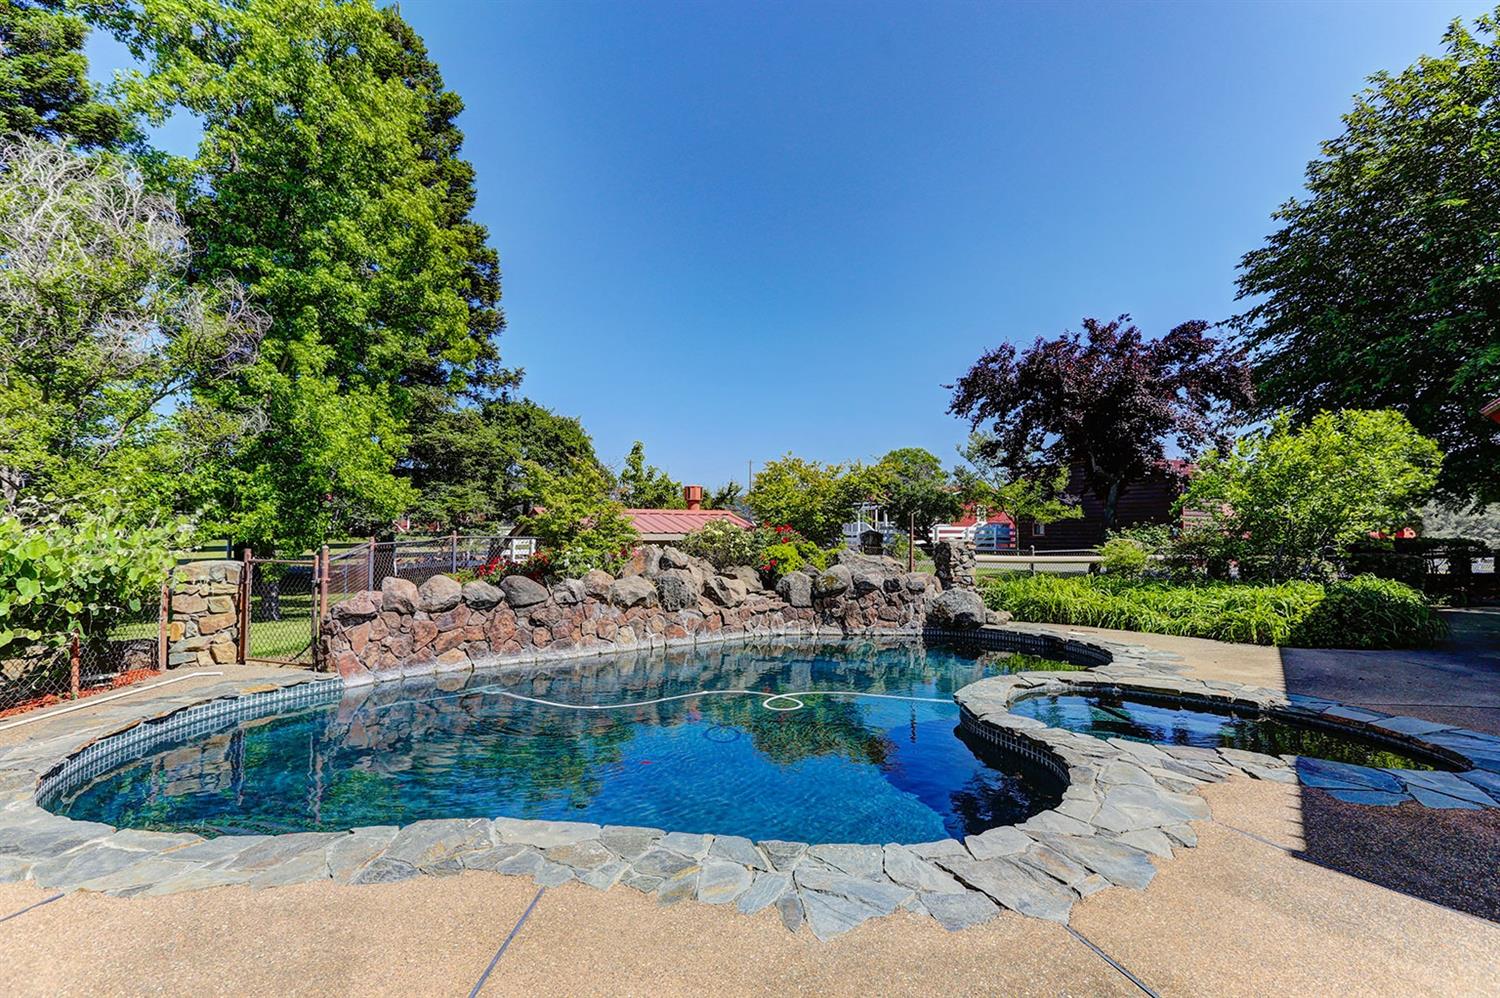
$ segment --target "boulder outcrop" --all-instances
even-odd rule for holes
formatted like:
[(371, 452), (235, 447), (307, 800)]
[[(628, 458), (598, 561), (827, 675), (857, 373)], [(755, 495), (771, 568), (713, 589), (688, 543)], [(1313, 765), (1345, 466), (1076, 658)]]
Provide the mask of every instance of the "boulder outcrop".
[(720, 640), (730, 635), (919, 633), (928, 617), (929, 602), (940, 598), (933, 576), (903, 572), (887, 559), (841, 562), (815, 577), (796, 571), (781, 579), (774, 594), (764, 590), (752, 568), (718, 573), (706, 562), (671, 549), (658, 549), (637, 564), (652, 564), (651, 570), (614, 578), (600, 571), (547, 586), (523, 576), (508, 576), (495, 583), (477, 581), (462, 585), (447, 576), (435, 576), (418, 587), (403, 579), (387, 578), (378, 591), (361, 592), (341, 602), (325, 623), (321, 637), (323, 661), (354, 683), (495, 662)]

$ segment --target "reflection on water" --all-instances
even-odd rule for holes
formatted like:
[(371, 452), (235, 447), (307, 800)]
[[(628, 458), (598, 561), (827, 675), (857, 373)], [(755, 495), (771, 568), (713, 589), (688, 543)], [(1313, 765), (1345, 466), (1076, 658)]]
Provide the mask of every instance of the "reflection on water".
[(1022, 700), (1012, 705), (1011, 712), (1039, 720), (1050, 726), (1089, 734), (1100, 738), (1119, 737), (1132, 740), (1210, 748), (1230, 747), (1272, 755), (1296, 755), (1380, 768), (1433, 770), (1433, 763), (1354, 734), (1297, 724), (1270, 716), (1245, 716), (1136, 697), (1126, 698), (1089, 695), (1051, 695)]
[[(62, 813), (123, 826), (222, 832), (270, 832), (407, 823), (424, 818), (502, 815), (640, 825), (807, 841), (914, 842), (965, 834), (1020, 820), (1057, 802), (1059, 789), (1049, 774), (957, 731), (953, 691), (986, 675), (1028, 669), (1072, 667), (1024, 656), (924, 648), (919, 644), (856, 642), (826, 646), (768, 645), (649, 652), (535, 667), (523, 673), (469, 674), (350, 690), (340, 702), (289, 714), (243, 721), (216, 734), (161, 751), (105, 776), (59, 802)], [(831, 690), (878, 694), (886, 698), (810, 695), (798, 711), (770, 711), (759, 696), (711, 692), (745, 689), (767, 693)], [(606, 710), (578, 710), (517, 700), (512, 694), (570, 705), (631, 704), (683, 694), (687, 698)]]

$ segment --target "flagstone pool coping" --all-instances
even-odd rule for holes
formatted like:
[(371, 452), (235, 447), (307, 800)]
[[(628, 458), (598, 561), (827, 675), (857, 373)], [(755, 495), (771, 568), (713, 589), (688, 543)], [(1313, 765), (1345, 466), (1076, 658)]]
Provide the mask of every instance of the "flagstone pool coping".
[[(1413, 802), (1426, 808), (1500, 808), (1500, 738), (1451, 726), (1238, 684), (1191, 678), (1179, 656), (1139, 645), (1073, 636), (1050, 628), (1013, 624), (962, 632), (927, 629), (926, 640), (976, 642), (988, 648), (1070, 659), (1087, 671), (1022, 673), (979, 680), (954, 694), (965, 729), (1047, 767), (1065, 783), (1061, 803), (1022, 822), (968, 837), (909, 845), (815, 844), (671, 830), (502, 817), (434, 820), (333, 832), (217, 836), (124, 829), (57, 816), (40, 804), (165, 742), (217, 730), (230, 718), (267, 715), (336, 699), (344, 688), (340, 679), (300, 673), (267, 681), (233, 681), (99, 707), (66, 731), (0, 749), (0, 882), (31, 880), (47, 888), (146, 896), (232, 885), (264, 888), (322, 880), (364, 885), (474, 870), (531, 876), (542, 887), (577, 881), (600, 890), (625, 885), (669, 904), (689, 898), (751, 914), (772, 907), (794, 932), (805, 922), (819, 939), (834, 938), (868, 919), (903, 910), (931, 916), (951, 930), (989, 921), (1005, 909), (1066, 924), (1076, 902), (1107, 887), (1145, 888), (1161, 862), (1198, 841), (1192, 823), (1211, 818), (1197, 787), (1238, 775), (1321, 788), (1340, 800), (1374, 806)], [(1019, 698), (1072, 692), (1133, 693), (1258, 712), (1363, 735), (1455, 766), (1457, 772), (1377, 769), (1291, 756), (1101, 739), (1048, 726), (1008, 710)], [(484, 664), (486, 671), (555, 657), (534, 655)]]

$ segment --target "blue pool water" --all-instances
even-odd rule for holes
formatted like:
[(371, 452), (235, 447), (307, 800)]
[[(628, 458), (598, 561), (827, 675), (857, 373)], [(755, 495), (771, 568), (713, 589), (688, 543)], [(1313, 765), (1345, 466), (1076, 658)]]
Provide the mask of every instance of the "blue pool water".
[[(156, 751), (67, 794), (52, 805), (60, 814), (127, 827), (197, 831), (206, 834), (319, 830), (473, 816), (558, 819), (817, 842), (910, 843), (963, 835), (1022, 820), (1059, 802), (1061, 788), (1048, 772), (960, 732), (953, 691), (987, 675), (1036, 668), (1072, 668), (1028, 657), (970, 653), (911, 644), (852, 643), (821, 647), (802, 645), (724, 647), (586, 660), (537, 668), (524, 675), (474, 674), (346, 691), (342, 700), (288, 714), (226, 722), (222, 730)], [(770, 701), (767, 693), (844, 690), (873, 696), (819, 695)]]
[(1356, 734), (1291, 722), (1272, 716), (1238, 714), (1202, 706), (1190, 706), (1133, 694), (1128, 696), (1076, 695), (1048, 695), (1022, 700), (1011, 705), (1013, 713), (1042, 721), (1048, 725), (1104, 738), (1116, 737), (1156, 743), (1214, 748), (1230, 747), (1272, 755), (1295, 755), (1379, 768), (1431, 770), (1435, 761), (1405, 753), (1385, 742), (1362, 738)]

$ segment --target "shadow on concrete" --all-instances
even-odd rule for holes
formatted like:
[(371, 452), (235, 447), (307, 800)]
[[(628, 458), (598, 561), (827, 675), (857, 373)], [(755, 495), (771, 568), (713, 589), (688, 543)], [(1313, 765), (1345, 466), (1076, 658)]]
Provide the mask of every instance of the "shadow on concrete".
[[(1392, 808), (1343, 803), (1314, 788), (1302, 787), (1300, 796), (1303, 849), (1296, 854), (1312, 863), (1452, 909), (1500, 923), (1500, 810), (1432, 810), (1411, 802)], [(1365, 652), (1282, 648), (1286, 691), (1334, 699), (1350, 704), (1500, 734), (1500, 608), (1445, 611), (1451, 638), (1443, 648), (1425, 651)]]
[(1287, 692), (1318, 696), (1392, 713), (1403, 714), (1500, 735), (1500, 608), (1474, 608), (1442, 612), (1450, 630), (1450, 640), (1438, 650), (1364, 651), (1283, 648), (1280, 653)]
[(1500, 811), (1430, 810), (1412, 802), (1395, 807), (1376, 807), (1340, 802), (1318, 789), (1303, 787), (1301, 791), (1301, 819), (1304, 848), (1295, 855), (1321, 866), (1458, 911), (1500, 923)]

